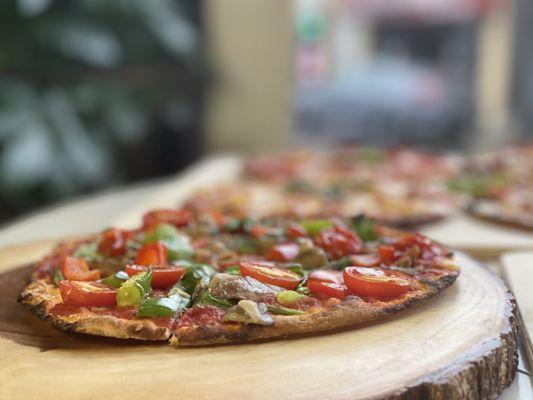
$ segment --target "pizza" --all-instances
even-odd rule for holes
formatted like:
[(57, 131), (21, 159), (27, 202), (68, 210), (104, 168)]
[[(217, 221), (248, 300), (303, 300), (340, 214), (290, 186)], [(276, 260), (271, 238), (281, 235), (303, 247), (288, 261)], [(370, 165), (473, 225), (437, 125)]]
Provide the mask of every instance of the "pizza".
[(438, 294), (456, 280), (460, 272), (449, 249), (419, 233), (399, 231), (379, 224), (364, 215), (348, 218), (293, 219), (284, 217), (240, 218), (215, 212), (193, 214), (186, 210), (155, 210), (144, 215), (142, 225), (135, 230), (108, 229), (80, 240), (60, 244), (45, 257), (35, 264), (30, 282), (18, 299), (37, 315), (63, 330), (109, 337), (170, 342), (172, 346), (195, 346), (280, 338), (352, 327), (397, 313)]
[(403, 149), (397, 150), (382, 150), (367, 148), (351, 148), (330, 152), (299, 152), (250, 158), (245, 161), (243, 177), (236, 182), (200, 190), (192, 195), (184, 206), (193, 213), (212, 210), (238, 217), (253, 216), (258, 218), (279, 215), (301, 218), (312, 218), (322, 216), (350, 217), (363, 213), (383, 223), (403, 227), (436, 221), (458, 212), (462, 207), (462, 197), (447, 189), (447, 182), (457, 174), (461, 165), (460, 160), (451, 156), (441, 156)]
[(454, 180), (450, 181), (450, 187), (454, 190), (469, 196), (470, 201), (467, 210), (473, 215), (487, 220), (522, 228), (533, 229), (533, 192), (530, 187), (533, 177), (533, 145), (523, 145), (525, 146), (508, 148), (491, 153), (475, 156), (470, 159), (465, 168)]

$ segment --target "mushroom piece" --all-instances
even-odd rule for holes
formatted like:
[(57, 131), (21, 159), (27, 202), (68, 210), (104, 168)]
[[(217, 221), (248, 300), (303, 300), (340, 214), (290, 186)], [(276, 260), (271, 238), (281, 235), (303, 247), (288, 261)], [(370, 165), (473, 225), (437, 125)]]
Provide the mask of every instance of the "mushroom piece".
[(263, 301), (275, 298), (275, 294), (283, 290), (283, 289), (276, 286), (264, 284), (250, 277), (235, 276), (224, 273), (219, 273), (214, 276), (208, 286), (211, 294), (228, 299), (250, 300), (257, 301)]
[(245, 324), (268, 325), (272, 325), (274, 322), (271, 316), (267, 314), (267, 306), (263, 303), (259, 303), (249, 300), (241, 300), (237, 305), (233, 306), (227, 310), (223, 317), (223, 321), (229, 321), (240, 322)]

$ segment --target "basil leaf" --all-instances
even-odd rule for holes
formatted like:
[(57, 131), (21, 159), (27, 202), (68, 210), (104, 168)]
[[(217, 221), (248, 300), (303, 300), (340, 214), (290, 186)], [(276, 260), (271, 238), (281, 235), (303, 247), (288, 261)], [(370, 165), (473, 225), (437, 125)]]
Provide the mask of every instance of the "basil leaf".
[(211, 294), (207, 291), (205, 291), (200, 297), (197, 301), (196, 304), (200, 304), (209, 305), (225, 309), (227, 309), (232, 306), (233, 306), (233, 304), (227, 300), (221, 297), (215, 296)]
[(267, 306), (267, 310), (273, 314), (284, 315), (301, 315), (305, 313), (303, 311), (289, 308), (280, 306)]
[(357, 216), (352, 219), (352, 224), (353, 228), (357, 233), (362, 240), (366, 242), (369, 241), (374, 241), (378, 239), (378, 234), (377, 234), (374, 220), (362, 214), (362, 215)]
[(202, 264), (192, 264), (190, 265), (185, 265), (186, 271), (184, 276), (181, 281), (181, 285), (184, 290), (191, 295), (198, 284), (201, 282), (208, 284), (216, 272), (214, 268), (208, 265)]

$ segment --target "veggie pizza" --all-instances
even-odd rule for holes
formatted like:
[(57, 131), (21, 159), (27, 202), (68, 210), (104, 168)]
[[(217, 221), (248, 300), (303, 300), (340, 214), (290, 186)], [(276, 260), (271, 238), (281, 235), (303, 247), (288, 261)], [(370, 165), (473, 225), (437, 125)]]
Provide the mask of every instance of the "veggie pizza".
[(403, 149), (397, 150), (381, 150), (369, 148), (350, 148), (331, 152), (299, 152), (288, 154), (261, 156), (248, 159), (245, 163), (243, 178), (235, 183), (204, 189), (194, 194), (184, 206), (193, 213), (215, 211), (240, 217), (251, 216), (258, 218), (279, 215), (301, 218), (311, 218), (324, 215), (345, 217), (364, 213), (383, 223), (403, 227), (439, 220), (455, 213), (462, 208), (463, 197), (448, 189), (447, 182), (458, 174), (461, 167), (460, 159), (450, 156), (441, 156)]
[(229, 343), (315, 333), (354, 326), (394, 314), (437, 294), (453, 283), (460, 273), (450, 250), (421, 234), (395, 230), (379, 224), (364, 215), (347, 218), (332, 217), (316, 219), (271, 217), (265, 218), (236, 217), (215, 212), (191, 213), (187, 210), (155, 210), (145, 215), (140, 228), (132, 230), (109, 229), (81, 240), (61, 244), (35, 265), (30, 282), (18, 299), (39, 316), (63, 330), (110, 337), (166, 341), (175, 346), (187, 346)]

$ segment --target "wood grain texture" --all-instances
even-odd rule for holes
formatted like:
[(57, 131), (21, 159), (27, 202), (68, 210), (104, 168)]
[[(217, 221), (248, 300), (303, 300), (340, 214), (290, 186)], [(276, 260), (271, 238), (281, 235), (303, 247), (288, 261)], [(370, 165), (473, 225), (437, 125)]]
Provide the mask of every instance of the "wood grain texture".
[(526, 358), (530, 368), (533, 366), (533, 294), (532, 290), (533, 286), (533, 252), (514, 252), (504, 254), (501, 259), (502, 266), (504, 275), (513, 292), (516, 297), (518, 303), (521, 326), (522, 341)]
[[(391, 318), (354, 330), (297, 339), (232, 346), (174, 349), (166, 345), (135, 344), (113, 340), (96, 340), (73, 334), (60, 333), (56, 346), (49, 346), (46, 350), (18, 337), (0, 332), (0, 352), (4, 361), (0, 365), (0, 399), (25, 398), (53, 399), (69, 397), (78, 399), (101, 398), (126, 399), (137, 398), (240, 399), (324, 399), (494, 399), (512, 381), (516, 371), (517, 355), (515, 307), (514, 300), (501, 280), (466, 256), (457, 255), (463, 271), (455, 285), (429, 301)], [(0, 252), (0, 274), (13, 273), (13, 260), (29, 257), (30, 249), (19, 248)], [(46, 326), (40, 323), (21, 333), (35, 337), (51, 335)], [(17, 306), (15, 297), (2, 300), (2, 307)], [(1, 313), (2, 318), (13, 318), (13, 313)]]

